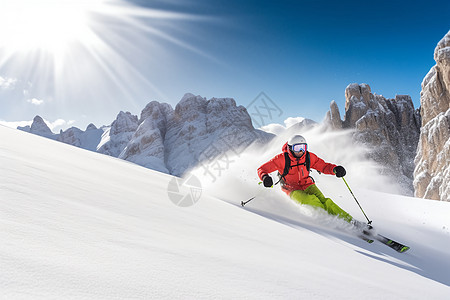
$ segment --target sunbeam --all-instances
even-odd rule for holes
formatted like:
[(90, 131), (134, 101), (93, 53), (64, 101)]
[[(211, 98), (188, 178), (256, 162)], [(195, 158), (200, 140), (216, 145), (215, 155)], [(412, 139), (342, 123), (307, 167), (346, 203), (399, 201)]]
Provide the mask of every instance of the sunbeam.
[(88, 104), (100, 110), (107, 100), (110, 106), (139, 108), (143, 104), (138, 102), (146, 90), (166, 101), (168, 97), (149, 78), (149, 70), (164, 69), (161, 57), (170, 62), (171, 51), (167, 48), (178, 48), (215, 63), (220, 63), (214, 57), (179, 36), (173, 28), (178, 27), (185, 31), (192, 22), (209, 22), (213, 19), (207, 17), (134, 5), (130, 1), (120, 0), (2, 0), (0, 10), (0, 76), (16, 79), (28, 87), (24, 97), (34, 97), (46, 100), (42, 103), (50, 103), (62, 110), (75, 102)]

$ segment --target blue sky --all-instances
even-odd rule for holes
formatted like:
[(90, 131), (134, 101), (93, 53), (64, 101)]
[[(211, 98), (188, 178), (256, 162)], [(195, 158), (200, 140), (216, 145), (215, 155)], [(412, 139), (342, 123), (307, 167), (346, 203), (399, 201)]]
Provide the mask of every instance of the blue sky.
[[(44, 2), (38, 7), (29, 0), (14, 0), (24, 3), (20, 10), (12, 4), (2, 8), (4, 20), (6, 14), (22, 13), (28, 7), (31, 14), (23, 16), (20, 24), (3, 24), (3, 35), (9, 34), (10, 38), (0, 42), (0, 121), (7, 122), (29, 121), (38, 114), (52, 123), (56, 130), (73, 126), (83, 128), (92, 122), (98, 126), (110, 124), (121, 109), (138, 115), (148, 102), (155, 100), (174, 105), (188, 92), (205, 97), (233, 97), (239, 105), (248, 106), (263, 91), (280, 110), (269, 121), (282, 123), (285, 118), (302, 116), (319, 121), (323, 118), (332, 99), (337, 102), (342, 112), (345, 100), (344, 92), (347, 85), (354, 82), (370, 84), (373, 92), (392, 99), (397, 94), (410, 94), (416, 107), (420, 104), (420, 83), (434, 63), (433, 52), (436, 44), (450, 30), (450, 1), (317, 1), (285, 0), (279, 1), (167, 0), (163, 1), (125, 0), (67, 1), (68, 10), (60, 7), (53, 9), (51, 0)], [(35, 31), (37, 20), (50, 20)], [(79, 19), (69, 18), (75, 11), (79, 11)], [(99, 7), (92, 8), (95, 1)]]

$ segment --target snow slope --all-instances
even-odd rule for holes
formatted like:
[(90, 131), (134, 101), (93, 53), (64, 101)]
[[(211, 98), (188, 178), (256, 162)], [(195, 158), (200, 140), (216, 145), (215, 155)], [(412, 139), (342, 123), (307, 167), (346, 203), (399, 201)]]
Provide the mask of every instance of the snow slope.
[[(202, 176), (203, 192), (198, 203), (189, 207), (178, 207), (169, 199), (168, 186), (173, 177), (120, 160), (19, 131), (0, 126), (0, 299), (147, 299), (162, 298), (201, 299), (205, 298), (256, 299), (450, 299), (450, 203), (423, 200), (370, 191), (349, 174), (348, 180), (355, 183), (354, 192), (362, 199), (361, 203), (382, 233), (407, 243), (413, 248), (405, 254), (399, 254), (383, 245), (366, 243), (346, 233), (345, 224), (323, 214), (292, 203), (276, 189), (270, 190), (259, 188), (253, 173), (242, 180), (243, 169), (271, 156), (277, 149), (266, 149), (259, 159), (242, 156), (246, 163), (234, 163), (220, 179), (210, 184)], [(322, 175), (318, 183), (325, 193), (332, 193), (337, 202), (355, 216), (360, 217), (356, 205), (336, 178)], [(256, 193), (260, 195), (243, 209), (238, 203), (251, 197)], [(188, 192), (187, 187), (181, 187), (181, 192)]]

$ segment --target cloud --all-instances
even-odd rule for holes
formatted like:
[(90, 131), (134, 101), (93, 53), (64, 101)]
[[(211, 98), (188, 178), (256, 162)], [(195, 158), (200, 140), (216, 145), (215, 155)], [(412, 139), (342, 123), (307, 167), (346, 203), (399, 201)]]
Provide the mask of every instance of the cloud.
[(38, 106), (44, 103), (44, 100), (40, 100), (36, 98), (31, 98), (33, 99), (28, 99), (27, 102), (32, 104)]
[(67, 121), (62, 119), (58, 119), (53, 122), (50, 122), (46, 120), (44, 120), (49, 127), (52, 131), (56, 128), (59, 127), (67, 127), (72, 125), (76, 122), (73, 120), (71, 120)]
[(292, 126), (305, 120), (305, 118), (303, 117), (290, 117), (288, 118), (284, 121), (284, 123), (286, 128), (288, 128)]
[(4, 77), (0, 76), (0, 88), (1, 90), (5, 90), (14, 89), (15, 85), (17, 81), (17, 79), (13, 78)]
[[(74, 124), (76, 120), (71, 120), (67, 121), (62, 119), (58, 119), (52, 122), (49, 121), (44, 119), (44, 121), (53, 132), (55, 128), (62, 127), (68, 127)], [(16, 128), (20, 126), (20, 127), (31, 126), (31, 125), (33, 121), (8, 121), (0, 120), (0, 125), (16, 129)]]
[(290, 117), (285, 120), (284, 121), (284, 126), (280, 124), (274, 123), (266, 125), (260, 128), (262, 130), (266, 132), (278, 135), (282, 134), (285, 130), (294, 125), (304, 121), (306, 119), (302, 117)]
[(270, 124), (269, 124), (262, 127), (260, 129), (266, 132), (271, 133), (277, 135), (281, 135), (279, 134), (283, 133), (286, 129), (287, 128), (282, 125), (274, 123)]
[(12, 128), (16, 129), (18, 126), (23, 127), (27, 126), (28, 125), (30, 126), (32, 123), (32, 121), (14, 121), (10, 122), (8, 121), (0, 120), (0, 125), (1, 125)]

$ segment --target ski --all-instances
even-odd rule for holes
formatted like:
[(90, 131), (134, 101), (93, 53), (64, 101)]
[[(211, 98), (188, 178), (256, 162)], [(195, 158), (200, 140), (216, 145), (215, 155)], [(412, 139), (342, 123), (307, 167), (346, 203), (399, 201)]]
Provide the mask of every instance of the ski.
[(369, 224), (365, 224), (359, 221), (355, 220), (352, 223), (356, 230), (359, 231), (358, 237), (364, 240), (369, 243), (373, 243), (374, 239), (388, 246), (398, 252), (403, 253), (410, 249), (410, 247), (393, 240), (382, 235), (381, 234), (377, 234), (373, 227)]
[(410, 247), (395, 241), (382, 235), (378, 234), (377, 235), (373, 237), (380, 242), (388, 246), (396, 251), (400, 253), (403, 253), (410, 249)]
[(370, 244), (374, 242), (374, 240), (367, 237), (368, 236), (363, 235), (359, 235), (358, 237)]

